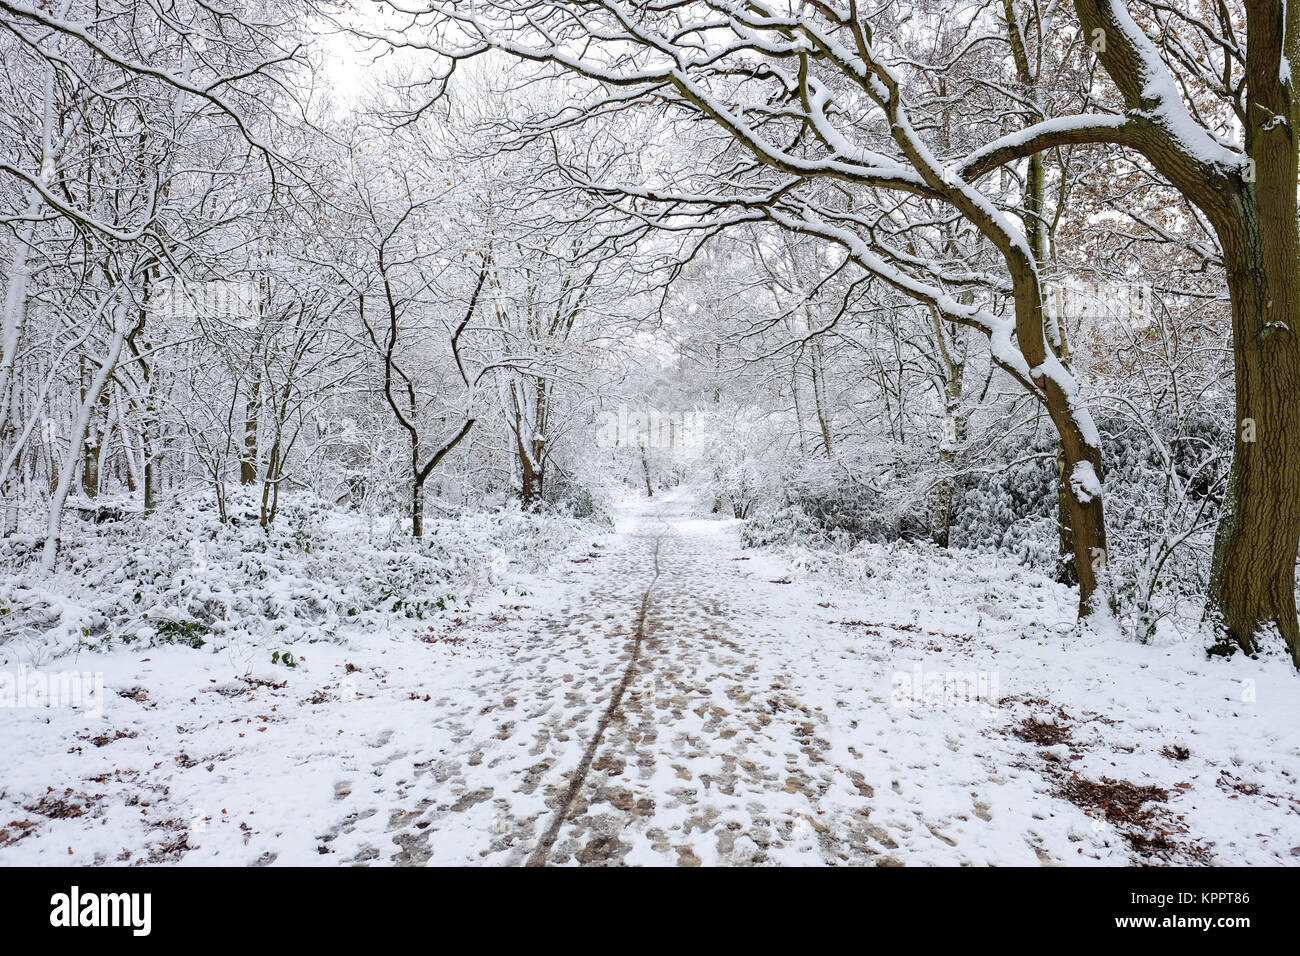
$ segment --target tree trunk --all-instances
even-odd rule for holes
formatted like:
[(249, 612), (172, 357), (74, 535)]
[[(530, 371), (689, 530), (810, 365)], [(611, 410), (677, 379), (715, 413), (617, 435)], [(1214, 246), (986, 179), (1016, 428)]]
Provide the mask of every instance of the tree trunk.
[[(950, 527), (955, 506), (957, 490), (957, 479), (955, 473), (957, 450), (965, 441), (965, 419), (961, 413), (961, 402), (963, 394), (967, 351), (964, 329), (955, 334), (953, 341), (949, 343), (942, 318), (936, 310), (931, 310), (933, 328), (944, 375), (944, 429), (939, 448), (939, 465), (942, 473), (930, 514), (930, 532), (932, 541), (938, 546), (948, 548), (950, 539)], [(966, 303), (974, 300), (971, 293), (963, 292), (959, 301)]]
[(156, 511), (160, 476), (157, 458), (157, 453), (147, 435), (148, 425), (142, 431), (142, 447), (144, 455), (143, 476), (144, 513), (149, 516)]
[(1057, 554), (1054, 578), (1058, 583), (1070, 586), (1079, 583), (1076, 571), (1074, 546), (1070, 512), (1070, 493), (1068, 485), (1070, 470), (1067, 464), (1063, 446), (1058, 438), (1056, 450), (1057, 474)]
[[(521, 471), (521, 499), (525, 509), (531, 509), (541, 504), (543, 500), (547, 435), (546, 431), (549, 425), (549, 409), (547, 381), (544, 377), (536, 377), (534, 385), (532, 420), (531, 427), (527, 416), (521, 415), (516, 409), (516, 435)], [(527, 428), (531, 432), (527, 435), (523, 434)]]
[(1256, 650), (1258, 630), (1274, 625), (1286, 642), (1295, 665), (1300, 669), (1300, 628), (1295, 597), (1295, 573), (1300, 531), (1300, 312), (1300, 230), (1297, 226), (1297, 177), (1300, 163), (1300, 111), (1289, 66), (1300, 54), (1300, 15), (1280, 0), (1254, 0), (1248, 5), (1245, 146), (1251, 162), (1231, 209), (1235, 217), (1218, 230), (1231, 295), (1237, 424), (1232, 468), (1216, 538), (1206, 613), (1225, 631), (1228, 639), (1248, 652)]
[(938, 456), (940, 468), (944, 473), (937, 488), (931, 516), (931, 539), (939, 547), (948, 548), (950, 543), (950, 529), (956, 505), (958, 479), (954, 473), (956, 466), (956, 448), (965, 442), (965, 424), (958, 413), (956, 406), (960, 396), (961, 384), (959, 379), (955, 385), (957, 395), (955, 401), (952, 392), (955, 383), (948, 382), (948, 405), (945, 410), (944, 433)]
[(521, 436), (520, 441), (519, 456), (521, 472), (521, 500), (525, 509), (530, 510), (538, 505), (542, 501), (544, 475), (542, 469), (536, 462), (534, 457), (524, 445), (524, 440)]
[(258, 459), (258, 436), (260, 401), (260, 376), (252, 379), (246, 405), (243, 444), (240, 459), (240, 484), (247, 486), (256, 483), (258, 475), (257, 463)]
[(102, 440), (102, 423), (99, 418), (99, 403), (97, 398), (92, 397), (88, 398), (88, 374), (93, 378), (87, 367), (87, 359), (83, 356), (81, 360), (82, 402), (90, 402), (90, 417), (82, 446), (81, 479), (81, 491), (87, 499), (96, 499), (99, 490), (100, 452)]
[[(1022, 216), (1026, 239), (1037, 263), (1041, 266), (1049, 261), (1049, 233), (1045, 195), (1046, 179), (1042, 152), (1036, 152), (1027, 157), (1022, 198), (1024, 212)], [(1023, 23), (1012, 0), (1003, 0), (1003, 13), (1018, 78), (1030, 102), (1038, 108), (1024, 112), (1022, 119), (1025, 126), (1032, 126), (1042, 115), (1041, 67), (1032, 60), (1025, 44), (1026, 31), (1034, 29), (1036, 12), (1025, 11), (1027, 20)], [(1071, 466), (1067, 464), (1065, 449), (1058, 437), (1057, 446), (1057, 552), (1055, 579), (1060, 583), (1071, 586), (1080, 583), (1075, 568), (1076, 552), (1073, 539), (1069, 482)], [(1057, 309), (1056, 319), (1045, 322), (1046, 339), (1053, 353), (1068, 370), (1069, 354), (1062, 314)]]
[(1100, 484), (1102, 472), (1100, 451), (1081, 440), (1077, 427), (1071, 423), (1060, 426), (1065, 473), (1062, 492), (1071, 533), (1074, 577), (1078, 580), (1081, 619), (1097, 613), (1104, 615), (1111, 611), (1109, 590), (1102, 586), (1108, 557), (1103, 502)]
[(424, 501), (424, 476), (421, 472), (419, 461), (419, 446), (418, 433), (413, 433), (411, 441), (412, 487), (411, 507), (412, 511), (412, 536), (417, 541), (422, 539), (423, 531)]
[(424, 486), (417, 476), (413, 483), (412, 492), (412, 535), (415, 540), (422, 540), (423, 531), (424, 501)]
[(142, 394), (134, 399), (142, 412), (139, 430), (142, 475), (139, 480), (142, 487), (144, 515), (153, 515), (157, 505), (161, 448), (160, 427), (158, 422), (156, 388), (153, 369), (150, 343), (144, 342), (142, 350), (137, 344), (137, 339), (146, 331), (149, 315), (149, 304), (152, 300), (154, 282), (160, 272), (157, 265), (146, 271), (136, 325), (127, 336), (126, 344), (139, 366), (142, 378)]
[(812, 345), (811, 356), (812, 381), (816, 415), (820, 430), (823, 447), (827, 458), (833, 458), (833, 443), (829, 424), (825, 409), (824, 376), (821, 369), (822, 355), (821, 343), (818, 339)]
[(643, 444), (641, 447), (641, 460), (643, 468), (644, 479), (647, 493), (647, 497), (653, 497), (653, 488), (646, 446)]
[(54, 573), (57, 561), (64, 506), (70, 490), (94, 406), (117, 365), (126, 336), (125, 330), (120, 329), (121, 317), (119, 310), (113, 310), (112, 317), (115, 325), (120, 327), (110, 335), (108, 352), (87, 388), (86, 395), (79, 408), (69, 438), (69, 445), (50, 501), (42, 560), (42, 571), (47, 574)]
[(1257, 650), (1257, 630), (1274, 625), (1286, 641), (1295, 665), (1300, 668), (1300, 633), (1295, 596), (1295, 573), (1300, 532), (1300, 357), (1295, 328), (1300, 319), (1297, 297), (1297, 249), (1294, 214), (1289, 223), (1274, 221), (1268, 231), (1261, 230), (1257, 270), (1234, 261), (1229, 270), (1233, 317), (1237, 427), (1231, 471), (1216, 537), (1206, 611), (1230, 641), (1250, 654)]
[(141, 481), (141, 465), (142, 457), (133, 444), (132, 430), (129, 426), (125, 411), (127, 400), (123, 395), (115, 405), (115, 414), (118, 424), (118, 439), (121, 446), (122, 456), (125, 466), (125, 473), (128, 493), (133, 495), (139, 490)]
[(83, 449), (82, 472), (82, 492), (85, 497), (92, 500), (97, 497), (99, 485), (99, 441), (96, 427), (93, 423), (88, 429), (87, 437)]
[[(18, 531), (19, 501), (23, 494), (23, 475), (27, 465), (23, 448), (15, 449), (13, 465), (5, 475), (4, 482), (0, 487), (0, 496), (4, 501), (4, 510), (2, 535), (8, 537)], [(16, 381), (11, 384), (9, 395), (9, 408), (4, 424), (0, 426), (0, 437), (18, 421), (20, 410), (20, 389)], [(9, 440), (0, 440), (0, 453), (9, 447)], [(16, 428), (12, 428), (11, 440), (16, 437)]]
[(418, 431), (411, 430), (412, 479), (412, 529), (413, 537), (418, 540), (422, 538), (425, 494), (425, 487), (428, 477), (443, 459), (454, 450), (469, 433), (477, 420), (468, 417), (459, 431), (455, 434), (436, 451), (422, 467), (420, 463), (420, 443)]
[(266, 473), (263, 484), (260, 524), (263, 529), (268, 529), (273, 522), (278, 512), (278, 500), (280, 484), (284, 477), (283, 456), (279, 427), (276, 432), (268, 454)]
[(1112, 596), (1104, 581), (1108, 555), (1101, 480), (1103, 476), (1100, 436), (1078, 393), (1078, 386), (1065, 364), (1056, 355), (1049, 328), (1045, 327), (1043, 302), (1035, 271), (1024, 263), (1013, 259), (1013, 282), (1016, 286), (1017, 337), (1022, 353), (1029, 362), (1031, 379), (1041, 392), (1047, 412), (1056, 428), (1063, 463), (1064, 495), (1071, 538), (1074, 570), (1079, 587), (1079, 620), (1109, 616), (1113, 613)]

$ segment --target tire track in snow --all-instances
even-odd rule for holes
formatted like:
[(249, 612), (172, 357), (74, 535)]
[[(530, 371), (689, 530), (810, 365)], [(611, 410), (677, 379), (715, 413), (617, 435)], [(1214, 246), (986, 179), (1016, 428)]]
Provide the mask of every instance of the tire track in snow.
[[(652, 552), (653, 575), (642, 597), (634, 633), (630, 660), (597, 726), (550, 825), (525, 865), (529, 867), (540, 867), (545, 865), (573, 803), (583, 787), (596, 753), (611, 722), (621, 706), (623, 698), (637, 671), (646, 634), (646, 621), (652, 593), (660, 575), (659, 552), (663, 536), (662, 532), (655, 537)], [(667, 523), (660, 518), (660, 522), (667, 531)]]

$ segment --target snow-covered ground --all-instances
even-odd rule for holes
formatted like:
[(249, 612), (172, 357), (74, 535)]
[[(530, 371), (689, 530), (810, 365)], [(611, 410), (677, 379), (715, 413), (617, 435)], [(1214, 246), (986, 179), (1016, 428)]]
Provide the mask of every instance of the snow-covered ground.
[(204, 647), (118, 643), (41, 662), (40, 670), (101, 673), (105, 687), (102, 718), (70, 707), (0, 709), (0, 864), (175, 862), (181, 864), (938, 864), (1300, 864), (1300, 679), (1282, 656), (1206, 660), (1200, 636), (1164, 632), (1157, 646), (1075, 632), (1072, 593), (1007, 561), (908, 545), (861, 547), (843, 557), (740, 549), (737, 523), (699, 513), (687, 492), (626, 505), (613, 531), (577, 535), (537, 573), (495, 575), (473, 600), (421, 618), (387, 615), (293, 647), (295, 667), (239, 651), (239, 641)]

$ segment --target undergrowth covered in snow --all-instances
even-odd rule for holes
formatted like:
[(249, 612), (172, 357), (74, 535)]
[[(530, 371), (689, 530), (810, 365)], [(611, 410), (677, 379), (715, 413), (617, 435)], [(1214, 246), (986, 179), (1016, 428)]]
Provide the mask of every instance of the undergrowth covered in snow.
[(593, 530), (595, 518), (579, 519), (555, 513), (527, 513), (511, 507), (428, 520), (423, 541), (414, 541), (397, 517), (380, 519), (301, 501), (282, 506), (280, 515), (266, 530), (260, 526), (254, 506), (234, 508), (227, 524), (200, 501), (166, 513), (99, 524), (70, 518), (66, 523), (59, 571), (51, 578), (40, 573), (38, 537), (17, 535), (0, 542), (0, 665), (41, 664), (76, 649), (179, 644), (214, 652), (238, 647), (259, 648), (292, 662), (292, 645), (324, 641), (344, 642), (374, 629), (435, 619), (492, 588), (510, 589), (513, 574), (534, 572)]

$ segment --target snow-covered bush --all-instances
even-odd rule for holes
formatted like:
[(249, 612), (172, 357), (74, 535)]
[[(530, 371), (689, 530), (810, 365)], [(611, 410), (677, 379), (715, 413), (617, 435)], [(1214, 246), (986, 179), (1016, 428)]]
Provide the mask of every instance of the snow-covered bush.
[(299, 499), (282, 504), (280, 517), (265, 531), (248, 501), (238, 501), (225, 525), (203, 501), (160, 514), (113, 523), (68, 522), (64, 535), (65, 566), (51, 579), (38, 572), (36, 539), (14, 535), (0, 544), (0, 663), (44, 658), (80, 647), (100, 648), (116, 644), (181, 644), (216, 651), (236, 644), (285, 646), (301, 642), (357, 640), (406, 620), (437, 618), (495, 586), (509, 587), (512, 573), (543, 569), (554, 556), (600, 530), (600, 525), (557, 513), (524, 513), (516, 507), (432, 519), (426, 526), (424, 542), (415, 542), (402, 529), (401, 517), (379, 521)]
[[(1190, 609), (1202, 600), (1232, 435), (1221, 415), (1194, 409), (1182, 416), (1150, 416), (1138, 420), (1122, 404), (1097, 416), (1102, 437), (1109, 551), (1105, 558), (1111, 588), (1126, 630), (1143, 641), (1153, 633), (1158, 621), (1185, 605)], [(835, 459), (768, 455), (763, 493), (740, 531), (748, 546), (785, 545), (840, 554), (853, 566), (860, 545), (926, 540), (929, 536), (928, 503), (941, 478), (937, 446), (918, 441), (908, 446), (879, 442), (842, 447)], [(984, 451), (978, 465), (958, 469), (949, 547), (1011, 558), (1040, 573), (1054, 574), (1058, 568), (1059, 542), (1055, 437), (1045, 425), (997, 450), (1001, 463)]]

